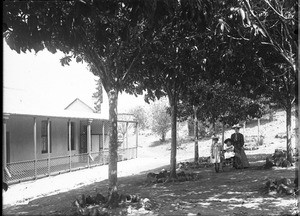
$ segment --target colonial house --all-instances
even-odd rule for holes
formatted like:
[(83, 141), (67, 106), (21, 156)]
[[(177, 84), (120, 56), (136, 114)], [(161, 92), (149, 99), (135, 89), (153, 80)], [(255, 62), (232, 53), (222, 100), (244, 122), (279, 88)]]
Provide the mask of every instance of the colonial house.
[[(98, 165), (106, 164), (108, 161), (108, 146), (109, 142), (108, 127), (108, 116), (103, 113), (95, 113), (93, 109), (77, 98), (63, 110), (49, 111), (31, 108), (27, 109), (17, 107), (5, 106), (4, 103), (3, 118), (3, 179), (9, 183), (13, 183), (62, 173)], [(135, 148), (119, 149), (119, 160), (136, 158), (136, 144)]]

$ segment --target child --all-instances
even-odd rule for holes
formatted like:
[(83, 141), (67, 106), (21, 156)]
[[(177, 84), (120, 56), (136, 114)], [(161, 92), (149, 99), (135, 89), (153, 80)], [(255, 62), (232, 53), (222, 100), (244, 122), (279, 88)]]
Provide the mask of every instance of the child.
[(214, 135), (212, 138), (211, 153), (211, 163), (214, 163), (216, 173), (217, 172), (219, 172), (221, 167), (221, 171), (222, 170), (221, 161), (222, 151), (222, 147), (221, 143), (218, 143), (219, 138), (218, 137)]
[(234, 146), (232, 144), (232, 140), (229, 138), (224, 141), (224, 143), (227, 145), (224, 145), (224, 157), (225, 161), (224, 161), (226, 165), (233, 164), (233, 159), (235, 155), (234, 150)]

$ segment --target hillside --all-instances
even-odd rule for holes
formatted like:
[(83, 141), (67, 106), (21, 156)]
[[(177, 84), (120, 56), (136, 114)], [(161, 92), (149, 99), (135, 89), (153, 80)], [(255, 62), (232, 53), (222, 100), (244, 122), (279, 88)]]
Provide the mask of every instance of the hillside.
[[(286, 129), (286, 116), (284, 111), (277, 111), (274, 115), (273, 121), (269, 121), (267, 117), (263, 117), (260, 122), (260, 134), (263, 139), (263, 145), (259, 145), (257, 150), (246, 150), (246, 154), (270, 154), (274, 153), (274, 150), (278, 148), (286, 149), (286, 141), (285, 137)], [(158, 136), (152, 134), (148, 131), (139, 133), (139, 144), (138, 157), (147, 157), (161, 158), (170, 157), (170, 148), (171, 144), (170, 135), (170, 131), (166, 137), (167, 142), (161, 143)], [(194, 158), (194, 143), (193, 138), (187, 136), (188, 132), (186, 123), (181, 123), (178, 128), (178, 143), (177, 160)], [(257, 120), (248, 122), (247, 121), (245, 130), (241, 127), (240, 132), (244, 134), (246, 140), (245, 145), (254, 145), (257, 139), (258, 133)], [(199, 157), (208, 157), (211, 143), (210, 138), (199, 140)], [(292, 148), (295, 149), (295, 135), (294, 137), (295, 119), (293, 115), (292, 120), (292, 129), (293, 133), (292, 138)], [(229, 128), (225, 132), (225, 139), (230, 137), (230, 136), (234, 131)], [(219, 134), (220, 138), (221, 140), (221, 134)]]

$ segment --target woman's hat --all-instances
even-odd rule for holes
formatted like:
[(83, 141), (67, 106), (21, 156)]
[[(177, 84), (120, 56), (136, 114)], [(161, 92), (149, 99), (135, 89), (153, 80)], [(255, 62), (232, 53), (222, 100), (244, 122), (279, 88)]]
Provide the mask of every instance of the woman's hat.
[(236, 124), (232, 126), (233, 129), (237, 128), (241, 128), (242, 127), (238, 124)]
[(232, 142), (233, 140), (229, 138), (228, 138), (224, 140), (224, 143), (227, 144), (227, 142)]
[(215, 135), (214, 136), (213, 134), (212, 139), (219, 139), (219, 137)]

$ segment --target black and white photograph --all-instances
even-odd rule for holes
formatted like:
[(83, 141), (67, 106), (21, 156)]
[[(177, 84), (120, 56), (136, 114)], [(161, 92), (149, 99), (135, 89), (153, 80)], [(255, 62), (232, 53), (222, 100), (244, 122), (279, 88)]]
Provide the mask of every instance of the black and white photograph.
[(51, 0), (3, 0), (2, 5), (3, 10), (2, 79), (2, 215), (147, 216), (298, 216), (300, 212), (299, 175), (299, 82), (299, 1), (294, 0)]

